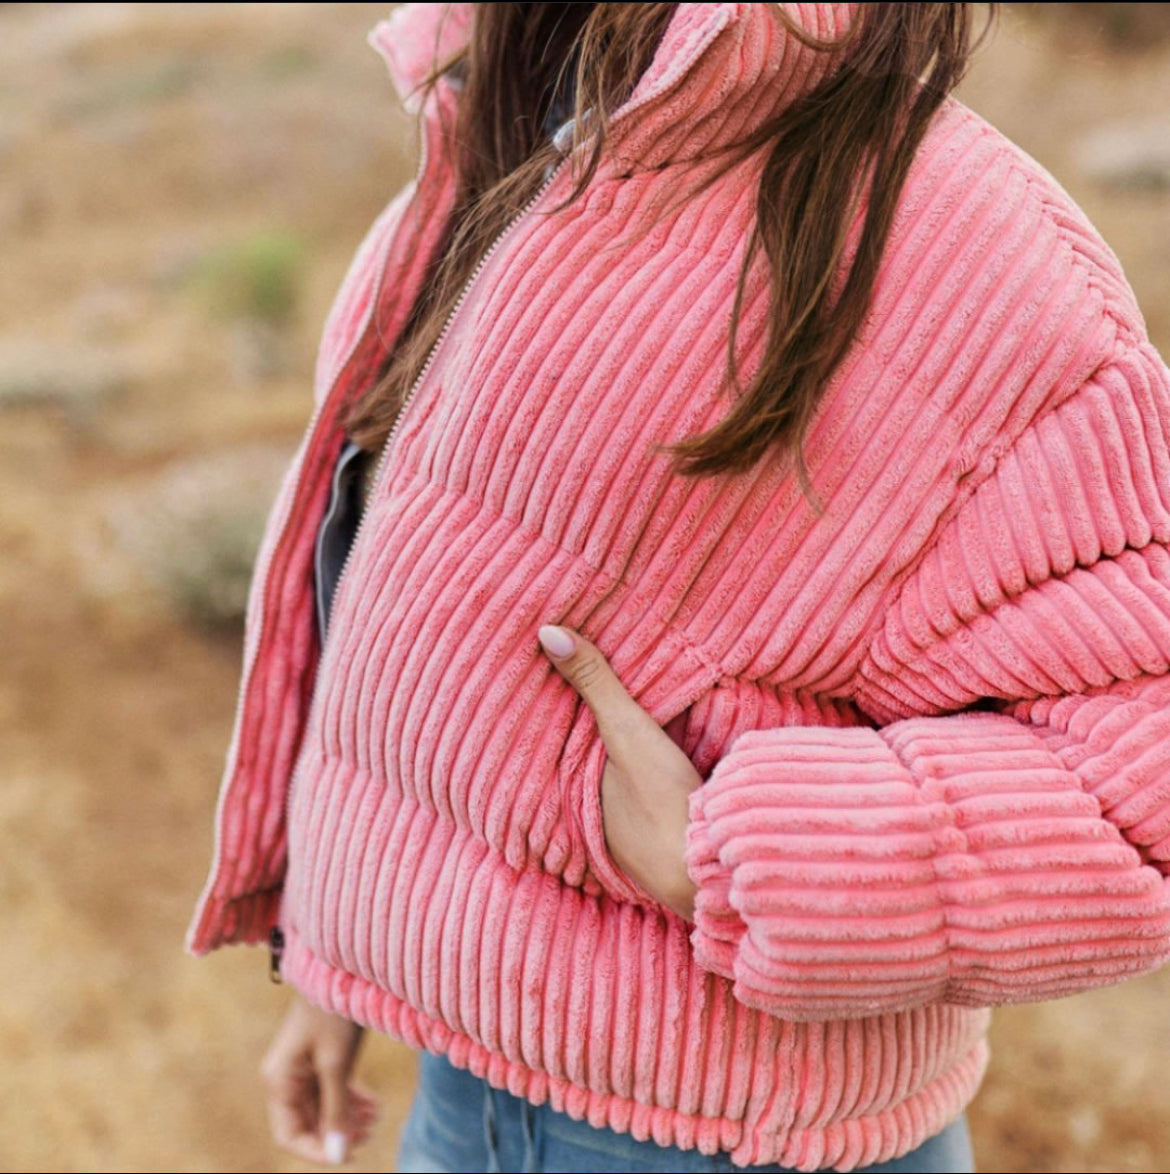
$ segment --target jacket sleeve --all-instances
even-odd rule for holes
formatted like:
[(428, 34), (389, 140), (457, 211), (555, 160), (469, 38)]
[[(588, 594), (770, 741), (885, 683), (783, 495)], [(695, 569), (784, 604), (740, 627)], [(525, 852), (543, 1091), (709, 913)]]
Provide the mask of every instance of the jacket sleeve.
[(1149, 343), (1130, 341), (1072, 397), (1031, 425), (941, 530), (894, 595), (856, 675), (853, 700), (875, 727), (765, 729), (740, 734), (692, 800), (686, 859), (698, 889), (693, 942), (699, 964), (734, 981), (739, 1001), (788, 1019), (829, 1019), (895, 1011), (935, 1002), (980, 1006), (1053, 998), (1150, 970), (1170, 957), (1170, 464), (1170, 379)]

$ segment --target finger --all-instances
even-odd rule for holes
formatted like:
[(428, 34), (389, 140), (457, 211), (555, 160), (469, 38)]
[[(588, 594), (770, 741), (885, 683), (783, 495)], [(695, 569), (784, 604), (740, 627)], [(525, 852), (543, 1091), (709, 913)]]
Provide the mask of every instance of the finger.
[(270, 1097), (268, 1104), (270, 1128), (275, 1143), (283, 1150), (306, 1161), (320, 1163), (323, 1159), (322, 1146), (317, 1134), (307, 1127), (305, 1108), (300, 1104)]
[(298, 1150), (298, 1139), (311, 1132), (316, 1125), (317, 1111), (316, 1082), (307, 1056), (289, 1054), (279, 1037), (265, 1058), (261, 1071), (265, 1092), (265, 1100), (272, 1137), (279, 1146), (290, 1151)]
[(347, 1086), (348, 1066), (343, 1056), (325, 1052), (317, 1056), (316, 1061), (320, 1101), (319, 1135), (325, 1161), (335, 1165), (343, 1163), (348, 1155), (349, 1145), (349, 1091)]
[(376, 1111), (371, 1109), (366, 1108), (364, 1109), (356, 1109), (351, 1113), (350, 1126), (351, 1133), (355, 1133), (359, 1127), (364, 1128), (369, 1128), (378, 1121), (379, 1117)]
[(375, 1118), (366, 1113), (354, 1117), (350, 1129), (350, 1149), (351, 1153), (368, 1141), (377, 1122)]
[(350, 1115), (359, 1113), (379, 1115), (381, 1107), (379, 1099), (360, 1086), (351, 1085), (349, 1091)]
[(380, 1118), (380, 1113), (378, 1107), (370, 1102), (357, 1100), (351, 1088), (351, 1094), (349, 1118), (350, 1147), (358, 1145), (362, 1135), (367, 1135)]
[(338, 1164), (325, 1149), (319, 1136), (314, 1133), (303, 1133), (296, 1136), (283, 1146), (286, 1152), (307, 1162), (317, 1164)]
[(288, 1148), (295, 1138), (303, 1132), (305, 1127), (304, 1116), (300, 1109), (292, 1104), (270, 1097), (267, 1103), (270, 1130), (275, 1143), (283, 1148)]
[(599, 650), (580, 634), (561, 626), (545, 625), (538, 630), (538, 639), (557, 670), (575, 689), (594, 714), (599, 731), (611, 754), (619, 753), (624, 739), (631, 735), (645, 736), (648, 730), (661, 731), (650, 715), (635, 701)]

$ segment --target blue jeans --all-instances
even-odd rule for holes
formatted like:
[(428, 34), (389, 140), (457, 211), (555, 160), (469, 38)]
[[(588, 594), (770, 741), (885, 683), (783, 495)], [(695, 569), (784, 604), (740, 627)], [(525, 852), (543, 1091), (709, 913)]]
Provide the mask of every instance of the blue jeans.
[[(576, 1121), (545, 1106), (535, 1107), (450, 1064), (447, 1060), (424, 1052), (420, 1062), (418, 1090), (400, 1142), (397, 1170), (402, 1174), (455, 1174), (467, 1172), (533, 1174), (537, 1172), (657, 1174), (661, 1172), (726, 1174), (743, 1169), (732, 1164), (727, 1154), (708, 1155), (659, 1145)], [(902, 1158), (860, 1169), (856, 1174), (969, 1174), (975, 1169), (964, 1117)], [(786, 1168), (770, 1165), (749, 1168), (759, 1174), (783, 1174)]]

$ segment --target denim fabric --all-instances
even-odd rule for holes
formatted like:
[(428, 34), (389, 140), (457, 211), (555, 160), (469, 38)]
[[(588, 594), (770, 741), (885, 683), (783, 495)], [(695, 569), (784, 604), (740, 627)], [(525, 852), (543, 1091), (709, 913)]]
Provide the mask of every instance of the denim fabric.
[[(666, 1147), (574, 1120), (546, 1106), (535, 1107), (450, 1064), (446, 1059), (423, 1053), (415, 1101), (401, 1138), (397, 1168), (400, 1174), (473, 1172), (528, 1174), (532, 1172), (657, 1174), (663, 1172), (726, 1174), (744, 1169), (733, 1165), (728, 1154), (704, 1155), (697, 1151)], [(970, 1174), (974, 1167), (965, 1118), (961, 1119), (902, 1158), (864, 1168), (856, 1174)], [(768, 1165), (749, 1168), (762, 1174), (783, 1174), (786, 1167)]]

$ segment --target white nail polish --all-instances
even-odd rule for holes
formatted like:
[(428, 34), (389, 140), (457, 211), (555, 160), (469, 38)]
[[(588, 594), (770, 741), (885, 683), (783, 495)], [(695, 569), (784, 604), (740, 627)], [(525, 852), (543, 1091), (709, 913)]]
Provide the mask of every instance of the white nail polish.
[(345, 1161), (347, 1144), (347, 1139), (345, 1133), (338, 1131), (331, 1131), (326, 1133), (324, 1140), (324, 1151), (326, 1160), (331, 1164), (340, 1165)]
[(572, 654), (575, 649), (575, 643), (571, 635), (562, 628), (552, 625), (543, 625), (538, 630), (538, 639), (542, 646), (554, 657), (563, 658)]

